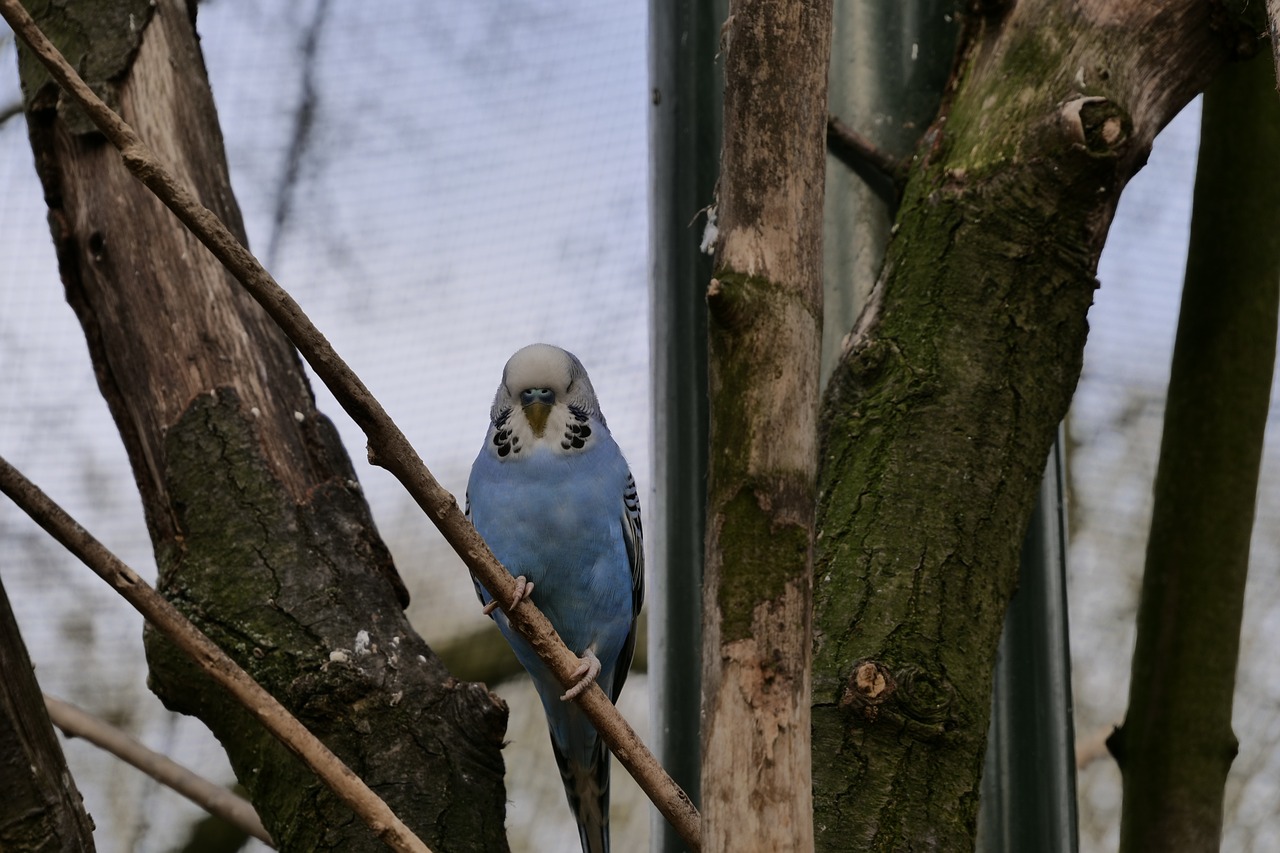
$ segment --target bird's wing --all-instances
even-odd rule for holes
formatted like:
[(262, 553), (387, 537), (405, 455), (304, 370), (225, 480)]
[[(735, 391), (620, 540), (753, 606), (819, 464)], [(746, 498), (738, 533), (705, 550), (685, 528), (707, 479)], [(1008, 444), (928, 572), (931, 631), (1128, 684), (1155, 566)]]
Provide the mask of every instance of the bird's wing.
[(628, 673), (634, 654), (637, 618), (643, 603), (645, 583), (643, 537), (640, 506), (633, 476), (628, 472), (627, 480), (623, 495), (622, 532), (631, 575), (632, 607), (631, 628), (619, 655), (610, 697), (615, 702), (620, 694)]

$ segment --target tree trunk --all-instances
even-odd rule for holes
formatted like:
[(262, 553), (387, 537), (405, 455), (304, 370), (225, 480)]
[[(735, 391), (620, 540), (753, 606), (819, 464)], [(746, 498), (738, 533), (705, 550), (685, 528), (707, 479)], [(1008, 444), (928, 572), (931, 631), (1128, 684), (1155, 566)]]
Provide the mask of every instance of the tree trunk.
[(10, 853), (55, 853), (68, 850), (94, 851), (93, 823), (84, 808), (80, 795), (66, 765), (64, 756), (46, 710), (45, 703), (4, 587), (0, 582), (0, 689), (0, 779), (4, 779), (4, 795), (0, 800), (0, 849)]
[[(435, 850), (504, 850), (501, 743), (506, 707), (480, 686), (455, 682), (405, 620), (406, 596), (331, 423), (318, 413), (295, 351), (265, 314), (161, 204), (125, 170), (117, 153), (58, 99), (57, 90), (26, 55), (22, 67), (32, 145), (46, 196), (62, 280), (86, 335), (99, 383), (129, 453), (157, 559), (160, 589), (314, 731)], [(230, 189), (217, 121), (194, 31), (194, 4), (143, 1), (45, 8), (39, 23), (152, 147), (243, 240), (243, 226)], [(220, 739), (271, 834), (282, 850), (375, 850), (383, 845), (293, 757), (163, 640), (147, 632), (151, 685), (169, 708), (199, 716)]]
[(996, 647), (1017, 571), (1019, 551), (1052, 440), (1078, 379), (1098, 256), (1122, 186), (1144, 161), (1153, 137), (1236, 50), (1253, 46), (1257, 23), (1244, 24), (1210, 2), (1025, 2), (978, 4), (969, 17), (948, 101), (917, 152), (882, 274), (827, 389), (821, 423), (819, 546), (815, 568), (814, 769), (819, 849), (972, 849)]
[(1276, 98), (1274, 69), (1267, 56), (1227, 69), (1205, 93), (1187, 268), (1167, 400), (1125, 723), (1108, 742), (1124, 773), (1121, 851), (1217, 851), (1221, 842), (1224, 788), (1237, 748), (1231, 717), (1255, 503), (1276, 350), (1277, 313), (1280, 308), (1280, 227), (1275, 200), (1280, 192), (1280, 102)]
[(812, 846), (809, 697), (810, 617), (822, 274), (821, 241), (826, 112), (826, 78), (831, 19), (830, 3), (746, 0), (732, 3), (721, 41), (725, 63), (724, 140), (717, 207), (719, 234), (715, 242), (715, 272), (708, 292), (710, 420), (707, 544), (704, 587), (703, 742), (702, 786), (704, 850), (806, 850)]

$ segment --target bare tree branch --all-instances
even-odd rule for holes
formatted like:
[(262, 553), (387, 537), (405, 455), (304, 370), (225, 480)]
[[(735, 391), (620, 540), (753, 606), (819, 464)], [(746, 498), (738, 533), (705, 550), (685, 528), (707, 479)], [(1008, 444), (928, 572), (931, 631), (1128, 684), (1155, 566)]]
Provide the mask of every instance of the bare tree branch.
[[(402, 431), (299, 306), (213, 213), (199, 203), (189, 189), (162, 165), (125, 121), (99, 100), (16, 0), (0, 0), (0, 13), (48, 69), (52, 78), (82, 106), (91, 120), (120, 151), (125, 166), (165, 204), (226, 267), (283, 330), (344, 409), (368, 437), (370, 461), (387, 469), (400, 481), (477, 578), (499, 602), (515, 600), (515, 579), (499, 562), (460, 510), (453, 496), (436, 481)], [(700, 850), (700, 815), (685, 792), (673, 781), (598, 685), (593, 685), (575, 699), (615, 755), (694, 852)], [(567, 689), (576, 683), (578, 657), (566, 647), (547, 618), (528, 599), (506, 612), (511, 622)]]
[[(432, 647), (447, 669), (459, 680), (484, 683), (490, 687), (527, 673), (495, 625), (485, 624), (479, 628), (451, 638)], [(647, 619), (643, 614), (637, 624), (637, 639), (635, 655), (629, 671), (633, 674), (647, 673), (647, 657), (646, 646), (648, 634)]]
[(902, 195), (902, 188), (905, 182), (905, 163), (897, 160), (878, 148), (865, 137), (854, 130), (835, 116), (828, 116), (826, 138), (827, 150), (862, 179), (866, 184), (892, 211), (896, 211)]
[(1106, 744), (1107, 738), (1116, 730), (1116, 725), (1108, 724), (1078, 738), (1075, 743), (1075, 758), (1077, 771), (1082, 770), (1097, 760), (1110, 757)]
[[(0, 489), (56, 540), (122, 595), (130, 604), (253, 715), (288, 748), (300, 757), (336, 795), (346, 802), (380, 839), (396, 850), (408, 853), (430, 853), (428, 849), (372, 790), (274, 698), (162, 596), (75, 521), (6, 460), (0, 456)], [(14, 0), (4, 0), (7, 13)]]
[(301, 89), (293, 119), (293, 126), (284, 169), (276, 193), (271, 232), (265, 255), (267, 266), (274, 267), (278, 258), (278, 253), (292, 212), (294, 194), (303, 162), (310, 146), (319, 98), (315, 82), (315, 66), (320, 34), (328, 17), (329, 0), (318, 0), (314, 9), (312, 18), (304, 32), (300, 53), (302, 72)]
[(1172, 358), (1140, 599), (1125, 721), (1106, 742), (1123, 772), (1120, 853), (1151, 850), (1218, 851), (1221, 845), (1227, 777), (1240, 745), (1231, 723), (1259, 481), (1277, 349), (1277, 313), (1280, 306), (1280, 246), (1275, 195), (1280, 186), (1280, 165), (1273, 156), (1280, 141), (1280, 112), (1273, 66), (1265, 57), (1226, 66), (1205, 91), (1184, 282)]
[(274, 848), (274, 844), (251, 803), (228, 790), (207, 780), (161, 754), (150, 749), (120, 729), (78, 707), (46, 694), (43, 698), (51, 720), (68, 738), (82, 738), (126, 762), (185, 797), (206, 811), (222, 819)]
[(11, 119), (23, 113), (23, 106), (21, 101), (16, 101), (0, 107), (0, 125), (2, 125)]

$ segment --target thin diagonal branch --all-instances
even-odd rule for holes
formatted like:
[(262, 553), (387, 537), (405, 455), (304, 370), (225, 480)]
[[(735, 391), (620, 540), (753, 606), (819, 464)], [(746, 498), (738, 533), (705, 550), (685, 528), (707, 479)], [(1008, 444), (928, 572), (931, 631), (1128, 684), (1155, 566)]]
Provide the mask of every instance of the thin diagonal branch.
[(373, 791), (275, 699), (179, 611), (8, 462), (0, 456), (0, 489), (41, 527), (124, 597), (140, 614), (258, 719), (281, 743), (301, 758), (338, 797), (345, 801), (374, 834), (394, 849), (406, 853), (431, 853), (426, 847)]
[[(198, 202), (192, 192), (161, 164), (128, 124), (101, 101), (53, 46), (17, 0), (0, 0), (0, 13), (48, 69), (54, 80), (82, 106), (93, 122), (119, 151), (127, 168), (162, 201), (225, 266), (281, 328), (352, 419), (367, 435), (370, 459), (396, 476), (477, 578), (496, 599), (505, 602), (515, 599), (515, 582), (462, 513), (452, 495), (438, 483), (401, 430), (298, 305), (213, 213)], [(700, 817), (686, 793), (679, 788), (596, 684), (575, 699), (615, 755), (693, 851), (700, 850)], [(545, 616), (528, 599), (507, 613), (511, 623), (567, 689), (576, 682), (577, 656), (568, 650)]]
[(22, 114), (23, 108), (21, 101), (15, 101), (0, 107), (0, 125), (2, 125), (12, 118)]
[(905, 180), (905, 163), (894, 158), (887, 154), (835, 116), (828, 116), (826, 138), (827, 150), (862, 179), (866, 184), (892, 211), (896, 211), (900, 201)]
[(190, 800), (201, 808), (274, 848), (274, 843), (250, 802), (211, 782), (163, 755), (148, 748), (125, 732), (76, 706), (45, 694), (44, 699), (51, 721), (68, 738), (81, 738), (119, 758)]
[(871, 167), (890, 179), (897, 180), (903, 171), (904, 164), (881, 150), (865, 137), (847, 125), (836, 116), (829, 116), (827, 126), (827, 141), (829, 150), (845, 163), (856, 169), (854, 162)]

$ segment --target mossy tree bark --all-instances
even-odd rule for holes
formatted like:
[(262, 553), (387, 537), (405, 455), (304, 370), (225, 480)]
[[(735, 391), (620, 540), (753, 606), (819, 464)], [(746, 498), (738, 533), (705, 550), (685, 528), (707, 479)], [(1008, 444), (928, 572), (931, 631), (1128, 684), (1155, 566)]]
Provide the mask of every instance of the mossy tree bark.
[(959, 850), (973, 847), (995, 654), (1005, 611), (1014, 587), (1020, 547), (1051, 443), (1078, 379), (1099, 254), (1121, 190), (1145, 159), (1154, 136), (1221, 66), (1242, 50), (1254, 50), (1259, 21), (1241, 22), (1227, 5), (1196, 0), (1165, 3), (1025, 1), (972, 4), (947, 100), (916, 154), (882, 273), (829, 384), (820, 422), (819, 543), (815, 567), (814, 768), (817, 847), (829, 850)]
[(1120, 764), (1124, 782), (1121, 851), (1218, 851), (1221, 841), (1225, 782), (1237, 749), (1231, 718), (1255, 502), (1276, 350), (1277, 312), (1280, 308), (1280, 157), (1280, 101), (1276, 96), (1274, 67), (1266, 56), (1230, 68), (1206, 90), (1186, 274), (1166, 406), (1126, 719), (1108, 743)]
[[(455, 682), (404, 618), (407, 594), (377, 533), (333, 424), (318, 413), (295, 351), (266, 315), (167, 210), (125, 170), (118, 155), (68, 106), (29, 55), (21, 63), (28, 121), (63, 282), (86, 335), (97, 378), (129, 453), (153, 543), (163, 592), (320, 737), (435, 850), (505, 850), (501, 744), (507, 711), (482, 686)], [(219, 128), (194, 30), (194, 5), (120, 1), (41, 8), (36, 19), (145, 140), (243, 240), (243, 226), (230, 189)], [(291, 755), (159, 636), (147, 634), (151, 684), (168, 707), (200, 717), (219, 738), (280, 850), (380, 850), (384, 846)]]
[(704, 850), (809, 849), (812, 844), (809, 701), (810, 623), (822, 272), (821, 246), (826, 112), (826, 80), (831, 21), (830, 1), (745, 0), (733, 3), (721, 38), (725, 66), (724, 127), (713, 279), (708, 290), (710, 433), (703, 637), (703, 755), (701, 779)]

